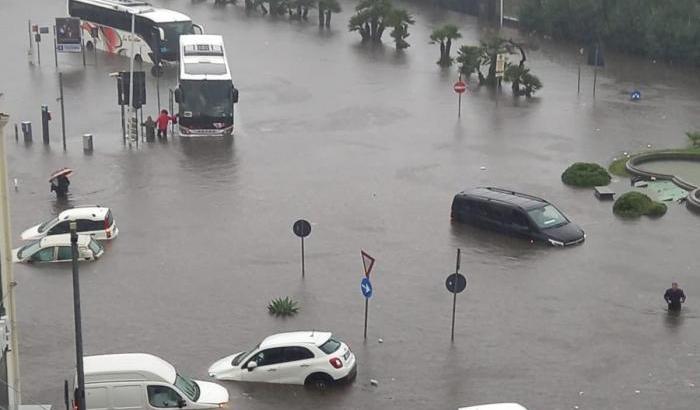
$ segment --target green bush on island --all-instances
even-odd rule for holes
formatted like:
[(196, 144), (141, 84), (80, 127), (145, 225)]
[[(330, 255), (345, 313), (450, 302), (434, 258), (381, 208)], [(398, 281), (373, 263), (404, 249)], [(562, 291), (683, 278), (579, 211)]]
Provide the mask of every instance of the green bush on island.
[(561, 177), (562, 180), (565, 184), (574, 186), (583, 187), (604, 186), (610, 184), (611, 176), (604, 168), (597, 164), (593, 163), (576, 162), (564, 171)]
[(621, 195), (615, 202), (613, 208), (613, 212), (617, 215), (628, 218), (635, 218), (642, 215), (655, 216), (661, 216), (665, 214), (667, 209), (666, 205), (662, 203), (653, 201), (650, 197), (642, 193), (632, 191)]

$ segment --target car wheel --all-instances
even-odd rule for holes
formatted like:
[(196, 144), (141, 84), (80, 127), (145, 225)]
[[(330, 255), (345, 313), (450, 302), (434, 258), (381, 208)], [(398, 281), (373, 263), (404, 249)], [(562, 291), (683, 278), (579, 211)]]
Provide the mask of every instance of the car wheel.
[(308, 387), (310, 387), (320, 391), (324, 391), (333, 383), (333, 379), (329, 375), (320, 373), (316, 373), (311, 375), (306, 378), (305, 385)]

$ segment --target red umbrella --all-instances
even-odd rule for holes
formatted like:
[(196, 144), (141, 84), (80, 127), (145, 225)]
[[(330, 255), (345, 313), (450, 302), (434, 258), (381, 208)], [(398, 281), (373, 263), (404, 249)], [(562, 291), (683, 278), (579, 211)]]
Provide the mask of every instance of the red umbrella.
[(65, 167), (55, 171), (50, 175), (49, 182), (50, 182), (60, 176), (70, 177), (73, 173), (73, 169)]

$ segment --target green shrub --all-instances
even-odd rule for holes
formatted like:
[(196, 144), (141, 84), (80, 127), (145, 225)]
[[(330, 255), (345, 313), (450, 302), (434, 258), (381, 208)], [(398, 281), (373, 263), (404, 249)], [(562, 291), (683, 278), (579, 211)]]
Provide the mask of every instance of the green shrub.
[(604, 168), (597, 164), (593, 163), (588, 163), (576, 162), (564, 171), (561, 177), (562, 180), (565, 184), (574, 186), (583, 187), (603, 186), (609, 184), (611, 179), (610, 175)]
[(298, 313), (299, 308), (296, 302), (288, 297), (281, 298), (273, 299), (268, 305), (268, 310), (270, 314), (277, 316), (292, 316)]
[(645, 194), (633, 191), (621, 195), (615, 202), (613, 208), (613, 212), (617, 215), (628, 218), (635, 218), (642, 215), (655, 216), (661, 216), (665, 214), (667, 209), (666, 205), (662, 203), (653, 201)]

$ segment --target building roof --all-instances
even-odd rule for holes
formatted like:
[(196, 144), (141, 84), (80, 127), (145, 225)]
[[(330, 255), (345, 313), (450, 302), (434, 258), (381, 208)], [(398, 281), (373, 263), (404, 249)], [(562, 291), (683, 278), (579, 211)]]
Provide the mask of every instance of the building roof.
[(544, 205), (549, 203), (543, 199), (538, 197), (509, 190), (493, 187), (478, 187), (468, 190), (462, 191), (459, 195), (467, 195), (480, 197), (489, 200), (494, 200), (513, 204), (519, 206), (524, 209), (530, 209), (542, 207)]
[(129, 380), (144, 380), (155, 377), (160, 379), (169, 383), (174, 383), (176, 376), (176, 370), (171, 364), (160, 358), (151, 354), (139, 353), (129, 353), (125, 354), (112, 354), (89, 356), (84, 356), (84, 372), (86, 381), (105, 381), (110, 379)]
[(328, 341), (332, 334), (328, 332), (310, 331), (302, 331), (282, 333), (269, 336), (260, 343), (260, 348), (267, 348), (271, 347), (292, 345), (311, 344), (319, 346)]

